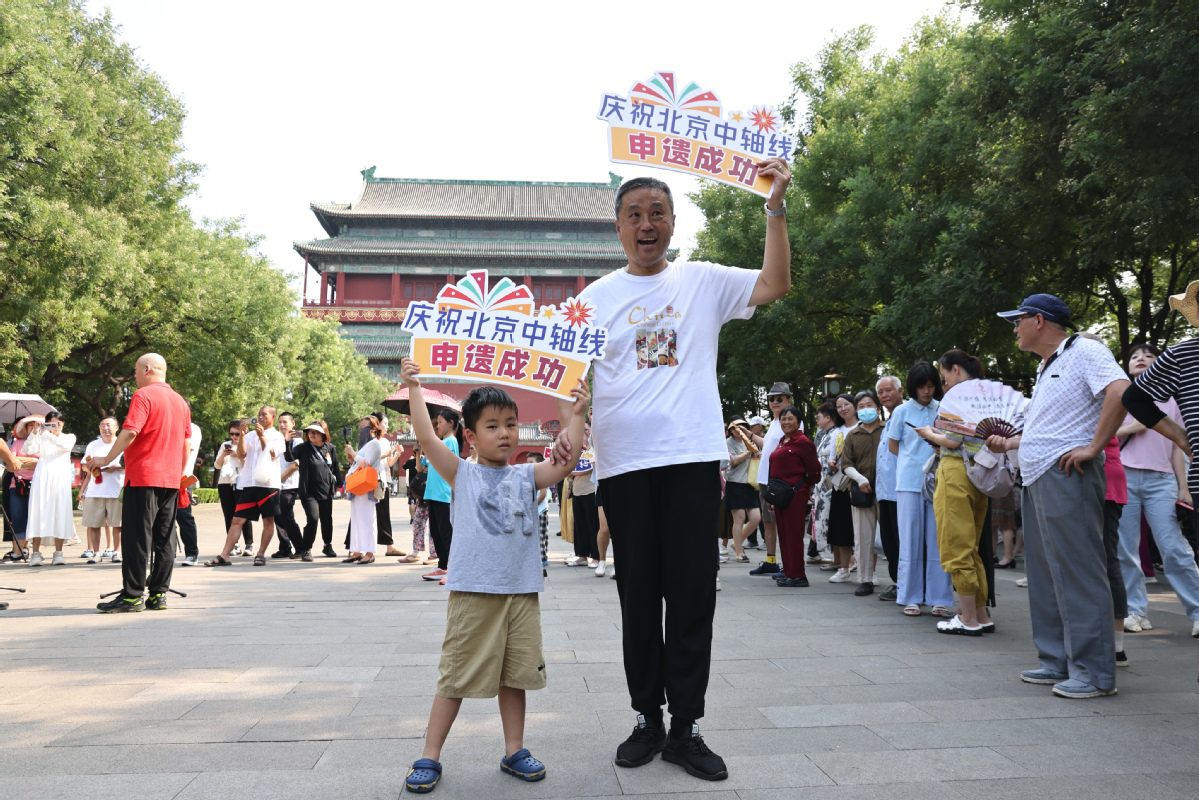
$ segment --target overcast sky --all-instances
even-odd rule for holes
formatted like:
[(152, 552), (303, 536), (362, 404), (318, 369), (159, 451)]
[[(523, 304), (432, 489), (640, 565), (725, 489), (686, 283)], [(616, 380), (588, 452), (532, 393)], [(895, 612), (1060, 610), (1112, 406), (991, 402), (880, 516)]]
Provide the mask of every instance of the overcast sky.
[[(791, 92), (791, 65), (814, 61), (827, 40), (863, 23), (875, 27), (878, 47), (894, 51), (921, 17), (957, 7), (948, 0), (860, 0), (739, 3), (696, 0), (681, 3), (447, 2), (208, 0), (87, 0), (90, 15), (108, 9), (144, 64), (162, 77), (188, 109), (184, 135), (187, 158), (202, 164), (198, 193), (188, 201), (196, 218), (243, 218), (248, 232), (262, 237), (261, 251), (298, 284), (303, 262), (290, 243), (325, 236), (308, 207), (312, 201), (354, 202), (360, 193), (362, 169), (376, 164), (379, 177), (584, 181), (607, 181), (609, 170), (630, 178), (637, 170), (607, 161), (607, 124), (595, 118), (603, 93), (626, 93), (633, 83), (665, 70), (717, 93), (727, 110), (785, 104)], [(664, 171), (679, 201), (676, 243), (687, 253), (703, 217), (682, 195), (697, 188), (696, 180)]]

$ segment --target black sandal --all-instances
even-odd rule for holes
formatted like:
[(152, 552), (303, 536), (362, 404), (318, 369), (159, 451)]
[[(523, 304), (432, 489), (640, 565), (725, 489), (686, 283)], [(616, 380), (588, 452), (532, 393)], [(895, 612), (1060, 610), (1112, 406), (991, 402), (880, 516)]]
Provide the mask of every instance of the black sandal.
[(352, 556), (344, 559), (340, 562), (346, 564), (352, 563), (356, 563), (360, 561), (362, 557), (360, 556)]
[(218, 555), (217, 557), (209, 561), (204, 562), (204, 566), (209, 567), (215, 567), (232, 566), (232, 562), (226, 559), (222, 556)]

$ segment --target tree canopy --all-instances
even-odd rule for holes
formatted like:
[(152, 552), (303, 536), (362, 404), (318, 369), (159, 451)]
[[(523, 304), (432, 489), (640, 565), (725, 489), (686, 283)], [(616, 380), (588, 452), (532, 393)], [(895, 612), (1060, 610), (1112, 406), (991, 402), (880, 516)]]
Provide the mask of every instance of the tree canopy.
[[(793, 68), (794, 94), (785, 113), (798, 133), (793, 183), (789, 191), (794, 287), (790, 296), (725, 332), (720, 347), (721, 390), (731, 412), (753, 407), (764, 383), (790, 378), (804, 395), (829, 369), (845, 373), (858, 388), (870, 384), (883, 368), (904, 375), (911, 363), (957, 346), (978, 353), (998, 376), (1014, 381), (1030, 380), (1034, 360), (1014, 350), (1011, 329), (993, 316), (1035, 291), (1054, 292), (1070, 303), (1081, 326), (1098, 329), (1121, 357), (1135, 341), (1165, 344), (1183, 331), (1181, 318), (1169, 313), (1164, 300), (1199, 276), (1199, 153), (1193, 145), (1199, 128), (1199, 100), (1193, 90), (1199, 67), (1199, 6), (1182, 2), (1071, 0), (978, 0), (964, 4), (977, 14), (967, 23), (946, 15), (921, 22), (898, 53), (873, 53), (870, 29), (858, 28), (828, 43), (815, 63)], [(746, 266), (760, 261), (763, 238), (760, 199), (732, 189), (707, 185), (695, 196), (708, 221), (698, 240), (697, 257)]]
[(0, 370), (7, 390), (37, 392), (62, 409), (77, 428), (106, 414), (122, 412), (133, 389), (133, 364), (139, 354), (155, 350), (168, 359), (170, 383), (192, 401), (195, 420), (209, 432), (265, 403), (295, 410), (304, 419), (322, 415), (336, 428), (377, 406), (388, 390), (331, 324), (301, 318), (295, 311), (297, 297), (284, 276), (256, 253), (254, 240), (233, 221), (195, 223), (182, 201), (195, 189), (198, 167), (182, 157), (183, 106), (118, 38), (110, 16), (88, 19), (79, 0), (7, 0), (0, 8), (0, 324)]

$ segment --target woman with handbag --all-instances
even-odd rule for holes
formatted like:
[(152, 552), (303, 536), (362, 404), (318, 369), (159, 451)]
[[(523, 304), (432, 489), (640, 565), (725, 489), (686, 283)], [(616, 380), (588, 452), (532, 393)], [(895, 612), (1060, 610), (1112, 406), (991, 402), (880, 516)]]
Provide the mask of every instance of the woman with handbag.
[(855, 406), (859, 422), (858, 426), (845, 437), (841, 469), (852, 481), (848, 489), (855, 536), (855, 551), (859, 575), (859, 585), (854, 593), (856, 597), (873, 594), (873, 582), (876, 559), (874, 544), (878, 513), (878, 505), (875, 490), (877, 451), (883, 432), (879, 401), (872, 390), (862, 390), (855, 397)]
[(835, 399), (834, 408), (840, 420), (840, 425), (830, 434), (832, 457), (825, 463), (828, 469), (827, 478), (831, 492), (829, 500), (829, 516), (827, 532), (828, 543), (833, 549), (836, 571), (828, 581), (832, 583), (844, 583), (850, 580), (851, 567), (855, 538), (849, 492), (849, 486), (853, 481), (841, 470), (841, 460), (847, 435), (858, 425), (858, 419), (855, 405), (850, 395), (842, 394)]
[(369, 470), (375, 472), (376, 486), (371, 490), (351, 494), (350, 505), (350, 553), (342, 563), (370, 564), (374, 562), (377, 539), (377, 521), (375, 507), (381, 491), (386, 491), (385, 479), (387, 474), (386, 451), (379, 441), (385, 432), (382, 424), (375, 416), (369, 418), (370, 438), (356, 453), (352, 465), (346, 474), (348, 492), (351, 487), (351, 476)]
[(744, 551), (744, 541), (751, 532), (756, 531), (761, 519), (760, 502), (757, 488), (757, 471), (754, 467), (756, 457), (761, 450), (762, 438), (753, 436), (744, 420), (736, 419), (727, 425), (726, 445), (729, 455), (729, 465), (725, 475), (726, 480), (725, 493), (726, 506), (732, 519), (732, 537), (733, 561), (747, 564), (750, 560)]
[(781, 411), (778, 419), (784, 436), (770, 455), (769, 464), (770, 485), (782, 480), (792, 491), (790, 499), (785, 505), (773, 505), (778, 531), (778, 540), (783, 562), (783, 571), (775, 579), (778, 586), (789, 588), (809, 587), (805, 571), (804, 535), (806, 526), (810, 489), (819, 479), (821, 469), (814, 444), (800, 429), (799, 411), (793, 406), (789, 406)]
[[(951, 578), (960, 609), (959, 614), (937, 623), (937, 631), (948, 634), (979, 636), (995, 629), (987, 608), (989, 585), (985, 565), (979, 551), (979, 542), (989, 509), (987, 496), (972, 483), (967, 475), (963, 452), (974, 454), (984, 445), (980, 440), (938, 430), (931, 426), (916, 428), (917, 433), (932, 445), (942, 448), (933, 502), (941, 564)], [(960, 383), (985, 377), (982, 366), (976, 357), (955, 349), (944, 353), (937, 362), (946, 392)]]
[(332, 515), (333, 498), (340, 480), (340, 469), (335, 449), (329, 441), (328, 429), (324, 420), (318, 420), (304, 429), (305, 440), (284, 454), (285, 460), (297, 462), (299, 471), (298, 489), (300, 502), (305, 514), (306, 522), (302, 535), (302, 541), (290, 558), (311, 562), (318, 522), (326, 547), (331, 546), (333, 530)]

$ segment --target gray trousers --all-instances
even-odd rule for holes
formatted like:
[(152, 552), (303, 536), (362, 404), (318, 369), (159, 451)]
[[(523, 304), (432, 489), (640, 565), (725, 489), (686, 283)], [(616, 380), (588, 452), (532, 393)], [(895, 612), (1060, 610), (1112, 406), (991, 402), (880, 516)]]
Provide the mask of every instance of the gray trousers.
[(1023, 515), (1030, 612), (1033, 636), (1041, 667), (1106, 690), (1115, 687), (1115, 653), (1113, 604), (1106, 568), (1106, 556), (1103, 542), (1105, 479), (1102, 455), (1086, 465), (1081, 477), (1076, 473), (1068, 477), (1055, 466), (1023, 489)]

